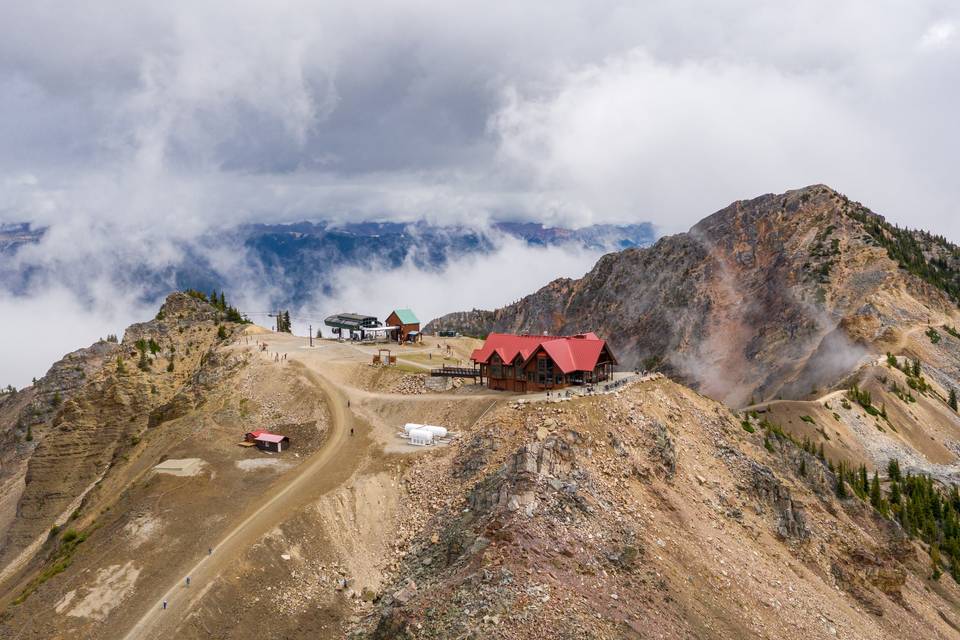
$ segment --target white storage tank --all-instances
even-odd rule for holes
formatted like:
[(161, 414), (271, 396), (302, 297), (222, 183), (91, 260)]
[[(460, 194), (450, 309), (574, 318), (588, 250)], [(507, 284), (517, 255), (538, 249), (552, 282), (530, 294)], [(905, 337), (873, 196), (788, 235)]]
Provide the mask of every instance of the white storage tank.
[(435, 438), (445, 438), (448, 432), (446, 428), (441, 426), (429, 425), (422, 425), (422, 428), (431, 432)]
[(419, 428), (413, 428), (408, 433), (409, 439), (409, 443), (413, 445), (424, 446), (433, 444), (433, 433), (427, 429)]

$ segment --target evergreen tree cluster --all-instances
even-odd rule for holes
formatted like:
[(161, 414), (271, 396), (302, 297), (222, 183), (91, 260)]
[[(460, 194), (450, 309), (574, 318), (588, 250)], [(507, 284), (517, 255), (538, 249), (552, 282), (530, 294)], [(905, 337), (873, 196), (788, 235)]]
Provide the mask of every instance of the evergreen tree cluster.
[(277, 328), (279, 332), (292, 333), (292, 327), (290, 317), (289, 310), (279, 312), (277, 319)]
[[(933, 579), (939, 579), (944, 561), (953, 578), (960, 584), (960, 491), (955, 484), (947, 491), (927, 475), (902, 474), (898, 459), (888, 460), (887, 471), (888, 489), (885, 495), (877, 470), (870, 477), (865, 466), (852, 467), (842, 460), (836, 464), (825, 457), (822, 442), (817, 447), (806, 437), (799, 447), (809, 454), (815, 456), (833, 472), (835, 481), (835, 493), (838, 499), (855, 497), (867, 502), (883, 517), (896, 519), (909, 537), (918, 539), (928, 545)], [(806, 458), (802, 458), (799, 473), (802, 478), (807, 476)]]
[(214, 290), (208, 295), (193, 289), (187, 289), (184, 293), (211, 305), (223, 313), (225, 321), (237, 323), (246, 324), (252, 322), (247, 318), (236, 308), (230, 305), (227, 300), (223, 291), (218, 292)]
[[(905, 360), (902, 365), (898, 358), (888, 353), (887, 356), (887, 365), (902, 371), (907, 376), (907, 383), (910, 388), (924, 394), (931, 388), (922, 374), (922, 367), (919, 359), (915, 359), (911, 361)], [(899, 387), (895, 382), (891, 386), (891, 390), (896, 393)], [(914, 401), (911, 395), (906, 401)], [(904, 399), (899, 392), (897, 395)]]
[(847, 398), (851, 401), (859, 404), (870, 416), (887, 418), (885, 406), (883, 406), (879, 409), (872, 405), (872, 395), (868, 390), (860, 389), (858, 385), (853, 384), (847, 392)]
[(929, 545), (934, 579), (939, 578), (941, 556), (947, 561), (950, 573), (960, 583), (960, 494), (956, 485), (945, 491), (928, 476), (907, 474), (901, 477), (898, 464), (896, 478), (890, 473), (889, 505), (893, 516), (898, 520), (907, 534), (920, 540)]
[(942, 236), (934, 235), (927, 232), (902, 229), (889, 223), (860, 205), (845, 198), (841, 210), (861, 224), (875, 243), (886, 250), (889, 257), (902, 268), (945, 292), (955, 303), (960, 304), (960, 248), (949, 242)]

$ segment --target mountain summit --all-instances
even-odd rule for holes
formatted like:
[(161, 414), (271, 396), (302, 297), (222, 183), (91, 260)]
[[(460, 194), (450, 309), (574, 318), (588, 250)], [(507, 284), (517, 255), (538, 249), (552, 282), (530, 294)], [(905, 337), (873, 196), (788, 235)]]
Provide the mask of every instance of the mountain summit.
[(609, 339), (622, 362), (630, 366), (660, 369), (733, 406), (745, 404), (752, 398), (804, 397), (839, 380), (876, 351), (896, 342), (904, 326), (929, 322), (957, 306), (959, 250), (942, 239), (925, 233), (901, 231), (858, 203), (822, 184), (736, 202), (702, 220), (686, 233), (666, 237), (647, 248), (631, 248), (604, 256), (581, 280), (559, 279), (512, 305), (496, 310), (452, 313), (431, 322), (425, 330), (452, 329), (475, 335), (491, 331), (569, 334), (592, 329)]

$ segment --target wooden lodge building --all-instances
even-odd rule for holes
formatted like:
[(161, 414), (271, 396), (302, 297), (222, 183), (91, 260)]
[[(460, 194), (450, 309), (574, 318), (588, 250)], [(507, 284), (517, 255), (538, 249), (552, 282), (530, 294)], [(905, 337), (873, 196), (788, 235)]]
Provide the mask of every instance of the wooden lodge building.
[(610, 378), (617, 361), (606, 342), (593, 333), (588, 333), (571, 336), (547, 336), (500, 334), (495, 333), (488, 336), (483, 346), (473, 352), (471, 358), (480, 369), (481, 380), (486, 377), (488, 388), (519, 392), (530, 392), (555, 389), (575, 385), (601, 382)]
[(387, 327), (397, 327), (395, 339), (400, 343), (411, 341), (415, 341), (420, 339), (420, 322), (414, 313), (409, 309), (396, 309), (386, 318), (385, 323)]

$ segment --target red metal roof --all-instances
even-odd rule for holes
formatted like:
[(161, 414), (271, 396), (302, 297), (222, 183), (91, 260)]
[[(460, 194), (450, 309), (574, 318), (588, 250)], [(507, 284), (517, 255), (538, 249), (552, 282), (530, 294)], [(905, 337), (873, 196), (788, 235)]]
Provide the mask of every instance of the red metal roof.
[(263, 430), (255, 430), (257, 431), (253, 431), (248, 434), (252, 436), (255, 438), (261, 435), (261, 434), (268, 433), (267, 431)]
[(554, 362), (565, 374), (575, 371), (590, 371), (594, 369), (605, 346), (606, 342), (591, 332), (574, 336), (541, 336), (492, 333), (488, 336), (483, 346), (472, 353), (471, 359), (478, 363), (488, 364), (491, 356), (495, 353), (507, 364), (512, 363), (518, 355), (525, 364), (541, 347)]
[(286, 437), (286, 436), (264, 432), (260, 432), (259, 435), (255, 435), (255, 440), (257, 440), (274, 443), (282, 442)]

